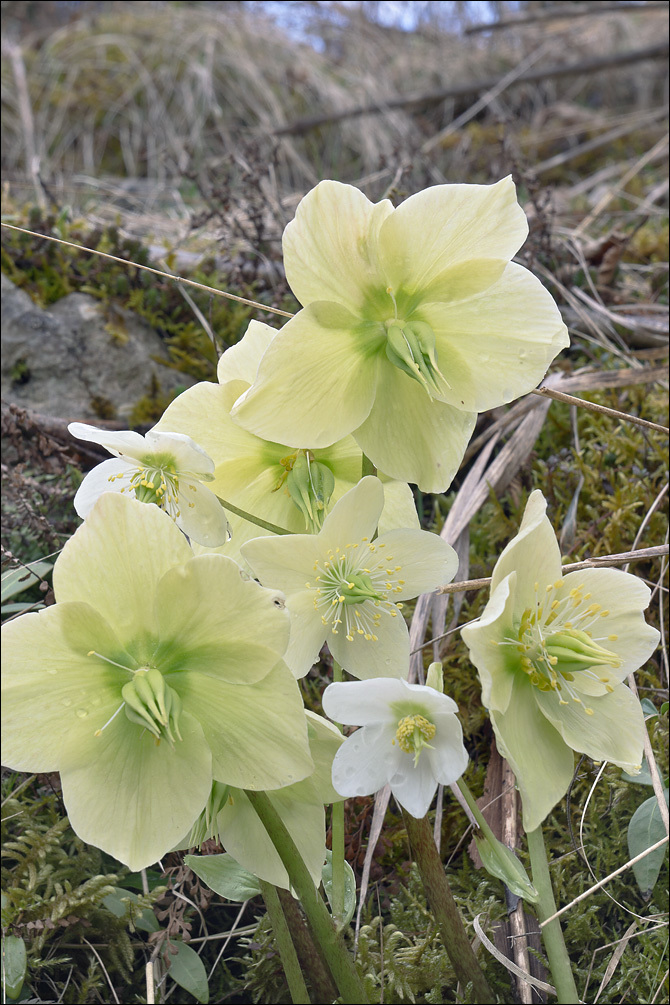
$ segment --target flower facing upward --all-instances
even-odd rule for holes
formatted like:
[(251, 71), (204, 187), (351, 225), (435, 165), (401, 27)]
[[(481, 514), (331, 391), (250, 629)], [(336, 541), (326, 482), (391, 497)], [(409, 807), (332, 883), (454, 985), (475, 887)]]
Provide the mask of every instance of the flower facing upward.
[(456, 715), (458, 708), (452, 699), (429, 686), (411, 685), (403, 680), (372, 680), (329, 684), (323, 695), (323, 708), (327, 715), (336, 721), (363, 727), (349, 736), (335, 755), (332, 774), (334, 788), (344, 797), (372, 794), (388, 783), (397, 801), (415, 818), (426, 816), (438, 784), (451, 785), (463, 774), (469, 760), (462, 739), (462, 728)]
[(76, 422), (68, 426), (69, 432), (77, 438), (101, 445), (116, 457), (98, 465), (86, 475), (75, 496), (74, 505), (79, 516), (85, 520), (101, 493), (111, 491), (127, 492), (142, 502), (154, 503), (171, 516), (188, 537), (202, 545), (217, 546), (225, 543), (229, 537), (228, 521), (219, 500), (202, 482), (213, 480), (214, 461), (190, 437), (180, 433), (151, 430), (144, 437), (133, 431), (112, 432)]
[(635, 774), (642, 761), (644, 722), (640, 703), (622, 681), (645, 662), (655, 648), (660, 633), (646, 623), (642, 612), (649, 603), (650, 591), (637, 577), (610, 568), (590, 569), (562, 575), (559, 547), (546, 514), (546, 501), (538, 489), (529, 498), (518, 535), (506, 546), (494, 569), (489, 602), (479, 620), (461, 630), (481, 680), (483, 704), (489, 709), (499, 748), (514, 770), (522, 796), (524, 828), (534, 831), (567, 790), (573, 775), (574, 750), (597, 760), (609, 760)]
[(494, 185), (439, 185), (412, 196), (395, 210), (388, 200), (373, 205), (357, 188), (324, 180), (303, 199), (284, 233), (283, 246), (287, 279), (304, 309), (286, 324), (266, 352), (253, 385), (236, 404), (231, 416), (247, 430), (297, 446), (318, 449), (350, 433), (373, 463), (392, 477), (416, 483), (426, 492), (446, 490), (461, 461), (478, 413), (533, 390), (558, 352), (568, 344), (567, 330), (550, 295), (530, 272), (510, 261), (527, 237), (528, 226), (510, 177)]
[(215, 781), (245, 789), (273, 789), (299, 781), (313, 771), (303, 705), (295, 679), (281, 659), (288, 637), (288, 619), (281, 596), (244, 579), (234, 561), (218, 555), (194, 556), (182, 533), (158, 509), (114, 493), (105, 493), (64, 548), (53, 570), (56, 604), (2, 625), (2, 763), (21, 771), (60, 772), (66, 809), (75, 833), (136, 870), (153, 863), (187, 833), (206, 804)]
[[(183, 392), (171, 403), (155, 428), (159, 430), (177, 430), (190, 436), (205, 449), (214, 462), (212, 488), (217, 495), (243, 510), (295, 533), (317, 533), (328, 511), (346, 491), (353, 487), (361, 476), (362, 453), (352, 436), (348, 436), (327, 447), (311, 451), (259, 438), (233, 422), (230, 412), (235, 402), (253, 383), (261, 357), (278, 333), (274, 328), (252, 320), (243, 338), (220, 357), (217, 370), (219, 383), (201, 382)], [(409, 485), (380, 476), (385, 488), (385, 508), (380, 522), (382, 531), (401, 526), (418, 526), (413, 498)], [(243, 542), (269, 532), (230, 512), (232, 538), (223, 552), (238, 561)]]
[(407, 676), (410, 640), (399, 602), (417, 596), (453, 579), (458, 563), (454, 550), (437, 535), (416, 529), (393, 530), (373, 540), (384, 503), (384, 488), (377, 478), (367, 476), (341, 498), (327, 517), (319, 534), (255, 539), (242, 546), (242, 554), (262, 584), (283, 590), (291, 619), (291, 634), (284, 660), (298, 677), (304, 676), (317, 659), (325, 640), (334, 658), (353, 675), (362, 678), (378, 676), (393, 677)]

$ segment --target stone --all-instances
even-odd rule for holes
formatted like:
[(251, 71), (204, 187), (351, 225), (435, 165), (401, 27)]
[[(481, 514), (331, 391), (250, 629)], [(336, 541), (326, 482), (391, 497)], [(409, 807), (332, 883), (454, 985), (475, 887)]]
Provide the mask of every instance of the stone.
[(178, 387), (187, 387), (195, 383), (193, 378), (161, 364), (169, 359), (167, 348), (159, 336), (147, 323), (132, 312), (112, 304), (106, 304), (87, 294), (72, 293), (43, 310), (2, 274), (2, 340), (1, 392), (3, 400), (46, 415), (94, 423), (101, 418), (128, 422), (132, 409), (146, 394), (167, 393)]

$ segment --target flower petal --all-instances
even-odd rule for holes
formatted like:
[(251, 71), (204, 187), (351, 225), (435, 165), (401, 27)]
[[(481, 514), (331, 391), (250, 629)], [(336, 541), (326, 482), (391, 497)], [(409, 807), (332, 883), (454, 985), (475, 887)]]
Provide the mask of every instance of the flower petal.
[(376, 399), (368, 416), (354, 432), (354, 437), (363, 451), (375, 465), (393, 478), (416, 483), (424, 492), (443, 492), (448, 488), (460, 465), (477, 418), (475, 414), (429, 398), (420, 384), (389, 363), (382, 361), (379, 367)]
[(569, 344), (568, 333), (552, 297), (535, 276), (521, 266), (510, 263), (499, 280), (476, 295), (455, 303), (421, 303), (421, 318), (430, 325), (435, 333), (438, 366), (452, 390), (443, 394), (444, 400), (467, 411), (484, 411), (515, 399), (531, 391), (540, 382), (555, 356)]
[[(231, 791), (229, 800), (217, 819), (219, 833), (224, 847), (241, 865), (262, 880), (284, 889), (290, 889), (289, 877), (269, 836), (244, 792), (235, 789)], [(294, 786), (268, 793), (269, 798), (292, 837), (313, 880), (315, 887), (320, 884), (322, 867), (325, 860), (325, 817), (324, 806), (321, 801), (309, 801), (296, 798), (293, 792)]]
[[(86, 474), (77, 491), (74, 498), (74, 509), (83, 520), (88, 516), (99, 497), (105, 492), (127, 492), (132, 474), (137, 470), (136, 466), (121, 458), (112, 458), (103, 461)], [(130, 489), (130, 497), (134, 497), (134, 490)]]
[(251, 320), (243, 337), (235, 344), (226, 350), (220, 358), (217, 367), (217, 375), (220, 385), (232, 380), (241, 380), (250, 385), (255, 379), (260, 360), (278, 331), (270, 326), (256, 320)]
[(242, 546), (241, 551), (244, 560), (249, 563), (255, 574), (264, 586), (280, 589), (289, 597), (295, 593), (304, 591), (308, 581), (313, 580), (315, 572), (314, 565), (322, 557), (324, 550), (319, 535), (295, 534), (272, 537), (255, 538)]
[(441, 585), (451, 582), (456, 574), (458, 567), (458, 557), (454, 549), (435, 533), (425, 531), (396, 529), (379, 537), (375, 544), (379, 551), (384, 546), (384, 561), (388, 562), (390, 581), (397, 581), (401, 588), (397, 593), (393, 592), (393, 599), (400, 601), (434, 590)]
[(284, 607), (283, 598), (274, 591), (264, 589), (252, 581), (244, 580), (240, 569), (232, 560), (220, 555), (202, 555), (168, 571), (158, 585), (156, 593), (156, 617), (161, 645), (154, 658), (173, 683), (173, 675), (187, 677), (193, 671), (233, 683), (252, 684), (269, 674), (285, 650), (289, 633), (289, 619)]
[(189, 538), (204, 546), (215, 547), (225, 544), (229, 537), (229, 527), (227, 517), (219, 499), (211, 490), (199, 481), (182, 476), (179, 480), (179, 502), (180, 512), (176, 520), (177, 524)]
[(374, 205), (356, 187), (325, 179), (304, 197), (297, 207), (295, 218), (286, 227), (283, 238), (283, 250), (286, 275), (290, 286), (302, 305), (321, 300), (330, 300), (344, 305), (357, 313), (363, 304), (366, 288), (382, 285), (377, 258), (377, 236), (383, 223), (393, 212), (393, 206), (388, 199)]
[[(618, 684), (612, 693), (588, 697), (584, 703), (572, 701), (560, 706), (555, 693), (536, 690), (535, 698), (541, 711), (555, 728), (569, 747), (598, 761), (609, 760), (630, 772), (639, 771), (643, 756), (644, 718), (639, 699), (623, 684)], [(593, 715), (586, 714), (586, 707), (591, 708)]]
[(53, 571), (53, 582), (57, 601), (80, 601), (88, 603), (106, 618), (121, 643), (125, 645), (133, 639), (155, 634), (153, 598), (157, 584), (168, 569), (191, 559), (193, 554), (184, 537), (172, 520), (156, 506), (144, 504), (111, 491), (101, 496), (85, 522), (66, 543)]
[(376, 630), (377, 639), (368, 639), (354, 631), (351, 642), (346, 637), (343, 624), (336, 633), (329, 629), (326, 640), (333, 656), (341, 666), (358, 679), (367, 679), (373, 677), (385, 677), (406, 678), (409, 671), (409, 635), (406, 623), (399, 611), (394, 618), (386, 609), (379, 609), (381, 619)]
[(369, 413), (375, 396), (377, 365), (376, 357), (380, 342), (379, 325), (363, 325), (345, 309), (331, 303), (314, 303), (286, 324), (265, 353), (254, 384), (236, 403), (231, 413), (234, 420), (248, 430), (258, 435), (302, 448), (317, 448), (329, 445), (344, 437), (361, 424)]
[(333, 784), (337, 792), (344, 797), (349, 797), (373, 794), (383, 787), (391, 777), (397, 774), (404, 753), (393, 743), (395, 736), (395, 724), (393, 725), (370, 725), (358, 730), (348, 737), (337, 752), (333, 761), (332, 776)]
[(521, 672), (518, 657), (513, 646), (504, 644), (505, 637), (511, 636), (516, 605), (516, 590), (517, 572), (511, 572), (495, 589), (480, 618), (472, 624), (463, 626), (460, 633), (469, 650), (471, 660), (477, 669), (482, 687), (482, 704), (491, 711), (505, 712), (509, 706), (515, 677)]
[(90, 728), (87, 737), (76, 736), (64, 752), (60, 768), (64, 800), (72, 827), (83, 840), (101, 848), (135, 871), (151, 865), (176, 844), (190, 828), (205, 805), (211, 789), (211, 755), (198, 722), (184, 711), (179, 722), (182, 738), (173, 749), (164, 741), (156, 743), (154, 736), (132, 723), (121, 712), (98, 737)]
[(278, 788), (301, 780), (313, 771), (314, 765), (309, 753), (304, 707), (296, 680), (284, 664), (279, 661), (274, 669), (261, 680), (251, 685), (233, 684), (196, 672), (169, 675), (169, 683), (179, 694), (185, 706), (198, 716), (213, 755), (213, 779), (238, 788), (257, 790)]
[(372, 538), (377, 528), (384, 503), (384, 489), (380, 480), (372, 476), (366, 476), (340, 499), (325, 519), (319, 538), (322, 558), (330, 548), (343, 548), (348, 544), (358, 543), (365, 538)]
[(72, 436), (85, 441), (99, 444), (117, 457), (125, 457), (135, 460), (139, 459), (146, 453), (147, 449), (145, 438), (135, 431), (112, 431), (95, 427), (91, 425), (78, 422), (68, 424), (68, 430)]
[(431, 744), (422, 751), (420, 761), (426, 757), (431, 767), (431, 771), (437, 782), (443, 785), (451, 785), (465, 772), (469, 759), (467, 751), (464, 746), (462, 727), (460, 722), (455, 713), (447, 711), (433, 714), (431, 720), (436, 727), (435, 737)]
[(518, 570), (515, 591), (516, 602), (515, 611), (519, 615), (527, 608), (535, 609), (537, 596), (543, 593), (546, 586), (562, 579), (562, 570), (560, 552), (554, 531), (546, 515), (546, 501), (540, 490), (534, 490), (529, 497), (518, 533), (508, 544), (500, 555), (492, 574), (491, 591), (492, 595), (502, 580), (512, 571)]
[(428, 188), (408, 198), (384, 221), (379, 235), (380, 258), (387, 283), (395, 289), (403, 289), (410, 293), (421, 291), (447, 268), (474, 259), (511, 259), (524, 242), (528, 233), (527, 219), (516, 199), (516, 191), (512, 178), (508, 177), (490, 186), (465, 184), (441, 185)]
[(303, 678), (318, 660), (321, 649), (324, 644), (328, 630), (322, 623), (314, 608), (314, 596), (313, 591), (304, 591), (293, 594), (286, 603), (291, 619), (291, 628), (288, 646), (283, 659), (296, 678)]
[(599, 603), (603, 609), (595, 624), (590, 630), (595, 640), (606, 649), (616, 653), (622, 662), (619, 668), (607, 668), (607, 674), (621, 681), (631, 673), (643, 666), (655, 650), (660, 636), (658, 630), (646, 623), (642, 611), (648, 607), (651, 595), (649, 588), (640, 578), (617, 569), (601, 568), (569, 573), (564, 577), (564, 592), (583, 584), (584, 590), (591, 593), (593, 601)]
[(536, 702), (537, 689), (533, 687), (524, 675), (516, 675), (512, 694), (506, 713), (491, 711), (491, 719), (500, 753), (507, 759), (513, 769), (522, 798), (524, 829), (529, 832), (537, 828), (556, 804), (566, 793), (574, 774), (574, 755), (559, 734), (541, 713)]
[(407, 700), (409, 685), (404, 681), (385, 678), (377, 678), (364, 681), (348, 682), (336, 682), (327, 686), (322, 696), (322, 702), (325, 713), (334, 721), (351, 725), (364, 726), (386, 721), (393, 729), (394, 733), (397, 726), (397, 717), (390, 708), (391, 704)]
[(131, 675), (90, 653), (94, 650), (108, 659), (133, 666), (107, 623), (97, 611), (85, 603), (66, 603), (50, 607), (38, 613), (29, 613), (2, 626), (3, 671), (2, 675), (3, 741), (2, 762), (16, 770), (51, 771), (60, 769), (63, 746), (82, 740), (104, 724), (121, 703), (120, 691)]
[(434, 775), (430, 761), (422, 754), (417, 764), (414, 764), (414, 754), (403, 752), (400, 761), (397, 773), (389, 779), (392, 792), (397, 801), (414, 817), (419, 819), (425, 816), (435, 795), (438, 783)]
[(174, 457), (177, 474), (183, 473), (195, 475), (201, 479), (206, 479), (214, 472), (214, 463), (206, 451), (188, 435), (180, 432), (168, 431), (164, 427), (159, 430), (154, 428), (148, 431), (145, 438), (148, 450), (145, 455), (153, 453), (168, 454)]

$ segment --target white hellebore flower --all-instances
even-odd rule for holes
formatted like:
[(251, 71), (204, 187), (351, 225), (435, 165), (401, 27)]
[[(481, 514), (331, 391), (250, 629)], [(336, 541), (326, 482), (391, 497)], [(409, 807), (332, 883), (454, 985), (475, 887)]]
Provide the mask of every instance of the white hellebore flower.
[(326, 639), (334, 660), (356, 677), (406, 677), (409, 663), (409, 633), (398, 602), (418, 596), (452, 580), (459, 565), (455, 551), (437, 535), (417, 529), (395, 529), (374, 538), (384, 505), (384, 487), (378, 477), (365, 477), (336, 503), (318, 534), (257, 538), (243, 545), (240, 552), (262, 584), (283, 591), (291, 620), (291, 634), (284, 660), (298, 678), (304, 676), (315, 662)]
[(77, 513), (83, 520), (87, 517), (99, 496), (108, 491), (127, 493), (142, 502), (155, 503), (170, 516), (188, 537), (199, 544), (212, 547), (224, 544), (230, 536), (226, 515), (217, 496), (201, 482), (213, 480), (214, 463), (207, 453), (188, 436), (180, 433), (150, 430), (145, 437), (134, 431), (112, 432), (75, 421), (67, 427), (74, 437), (99, 444), (114, 455), (113, 459), (102, 462), (86, 475), (75, 496), (74, 506)]
[(336, 721), (363, 727), (348, 737), (335, 755), (332, 772), (333, 786), (344, 797), (373, 794), (388, 783), (395, 798), (413, 817), (422, 818), (428, 811), (438, 784), (450, 785), (462, 775), (468, 763), (468, 755), (463, 744), (461, 725), (456, 715), (458, 707), (452, 699), (429, 686), (408, 684), (405, 680), (380, 679), (330, 684), (323, 693), (323, 708), (327, 715)]

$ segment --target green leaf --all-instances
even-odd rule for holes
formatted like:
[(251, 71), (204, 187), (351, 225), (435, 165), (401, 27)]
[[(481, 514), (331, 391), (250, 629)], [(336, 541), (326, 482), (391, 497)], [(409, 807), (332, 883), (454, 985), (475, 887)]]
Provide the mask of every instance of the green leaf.
[(138, 903), (139, 898), (135, 893), (118, 887), (114, 892), (103, 898), (102, 904), (115, 916), (121, 918), (127, 915), (134, 928), (138, 930), (153, 933), (160, 930), (160, 925), (153, 911), (148, 908), (138, 908), (134, 910), (131, 905)]
[(0, 579), (0, 601), (4, 602), (38, 582), (53, 568), (52, 563), (41, 561), (36, 561), (3, 573)]
[[(656, 796), (652, 796), (639, 806), (631, 819), (628, 829), (628, 847), (631, 858), (636, 857), (665, 836), (665, 830)], [(638, 886), (646, 898), (650, 897), (659, 875), (668, 848), (667, 844), (653, 851), (632, 866)], [(668, 788), (664, 791), (666, 802), (668, 802)]]
[(38, 602), (13, 602), (6, 604), (2, 604), (1, 609), (3, 615), (18, 613), (30, 610), (31, 611), (37, 611), (44, 608), (45, 604)]
[(259, 895), (261, 891), (259, 881), (254, 875), (244, 868), (229, 854), (199, 856), (195, 855), (185, 855), (185, 862), (199, 878), (205, 882), (209, 888), (221, 896), (231, 901), (242, 902)]
[(209, 991), (206, 972), (203, 962), (195, 951), (189, 946), (182, 942), (170, 943), (177, 948), (177, 953), (170, 956), (169, 975), (175, 982), (204, 1005), (209, 1002)]
[(645, 717), (658, 715), (658, 710), (650, 699), (645, 697), (646, 698), (642, 698), (640, 703)]
[[(344, 878), (344, 915), (342, 919), (338, 919), (338, 927), (346, 927), (353, 917), (356, 905), (356, 885), (355, 876), (349, 863), (345, 861), (344, 866), (345, 873)], [(326, 850), (326, 860), (322, 872), (322, 882), (332, 911), (333, 906), (332, 897), (333, 882), (332, 877), (332, 854), (331, 850)]]
[(531, 903), (536, 903), (540, 896), (530, 881), (522, 864), (511, 849), (493, 837), (475, 837), (475, 841), (484, 867), (490, 874), (503, 881), (510, 891), (517, 896)]
[(14, 1000), (18, 998), (21, 992), (26, 973), (27, 965), (26, 949), (23, 940), (16, 936), (10, 935), (2, 939), (2, 961), (3, 983), (6, 996), (10, 999)]

